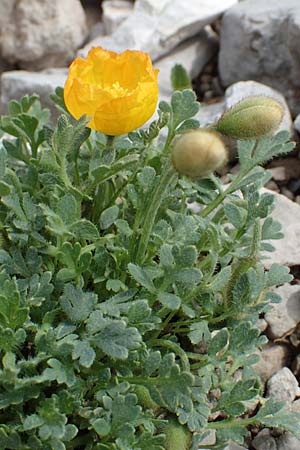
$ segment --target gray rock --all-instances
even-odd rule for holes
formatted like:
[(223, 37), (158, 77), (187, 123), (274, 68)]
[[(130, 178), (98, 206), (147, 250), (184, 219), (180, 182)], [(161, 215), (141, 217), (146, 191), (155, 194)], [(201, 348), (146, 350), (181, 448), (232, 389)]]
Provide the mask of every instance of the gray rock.
[(300, 285), (295, 285), (286, 284), (275, 289), (274, 292), (281, 296), (283, 302), (272, 305), (272, 310), (266, 313), (265, 318), (269, 326), (269, 331), (272, 338), (276, 339), (292, 332), (300, 321)]
[(244, 446), (240, 446), (240, 445), (232, 441), (230, 441), (228, 445), (223, 449), (226, 450), (246, 450), (246, 448)]
[(1, 30), (1, 51), (3, 58), (12, 63), (17, 63), (20, 67), (28, 69), (38, 69), (56, 66), (61, 67), (65, 65), (73, 58), (75, 50), (81, 46), (87, 34), (87, 30), (84, 11), (79, 0), (54, 0), (50, 1), (46, 0), (10, 0), (11, 3), (8, 9), (9, 16), (2, 25)]
[(286, 367), (282, 369), (270, 378), (267, 383), (267, 397), (271, 397), (275, 400), (284, 402), (288, 403), (292, 403), (295, 399), (295, 398), (300, 396), (300, 390), (297, 379), (290, 370)]
[(207, 446), (205, 447), (206, 449), (208, 445), (214, 446), (216, 442), (216, 430), (212, 429), (213, 430), (209, 430), (208, 434), (203, 438), (199, 444), (199, 449), (197, 450), (201, 450), (204, 448), (201, 446)]
[(188, 72), (191, 78), (195, 78), (202, 70), (207, 63), (217, 52), (217, 40), (215, 35), (209, 26), (195, 37), (188, 40), (176, 47), (172, 52), (156, 61), (155, 65), (159, 70), (159, 74), (158, 79), (160, 91), (160, 98), (169, 101), (172, 94), (172, 89), (170, 77), (171, 71), (175, 64), (181, 64)]
[(268, 324), (265, 319), (261, 318), (257, 320), (256, 325), (256, 326), (260, 331), (262, 333), (267, 329), (268, 325)]
[(102, 18), (104, 29), (106, 34), (110, 34), (114, 32), (119, 26), (122, 22), (130, 16), (133, 11), (133, 3), (128, 0), (104, 0), (102, 3)]
[(55, 87), (64, 85), (67, 75), (67, 69), (50, 69), (40, 72), (29, 72), (21, 70), (17, 71), (4, 72), (1, 77), (0, 81), (1, 85), (0, 110), (3, 114), (7, 112), (7, 105), (10, 100), (15, 99), (20, 99), (23, 95), (36, 93), (40, 96), (43, 107), (49, 107), (54, 114), (58, 114), (54, 105), (49, 98), (49, 94), (55, 91)]
[(277, 439), (277, 449), (280, 450), (299, 450), (300, 448), (300, 440), (298, 439), (290, 433), (285, 433)]
[(272, 193), (275, 197), (275, 208), (272, 214), (272, 218), (280, 222), (282, 226), (282, 231), (284, 235), (283, 239), (269, 241), (276, 250), (273, 252), (267, 252), (262, 255), (268, 259), (263, 260), (264, 265), (267, 269), (274, 263), (282, 264), (287, 266), (300, 265), (300, 205), (290, 200), (285, 196), (275, 192), (264, 189), (262, 191)]
[(252, 445), (255, 450), (278, 450), (277, 447), (275, 438), (273, 436), (272, 437), (269, 429), (262, 429), (257, 435), (252, 442)]
[(290, 406), (290, 410), (293, 412), (300, 413), (300, 399), (298, 399), (293, 402), (292, 402)]
[(260, 360), (256, 364), (252, 366), (255, 371), (259, 374), (261, 378), (263, 383), (264, 383), (273, 375), (281, 370), (286, 364), (289, 357), (289, 350), (287, 346), (280, 344), (275, 344), (270, 342), (263, 346), (262, 350), (257, 350), (257, 354), (260, 356)]
[(288, 0), (283, 3), (281, 0), (263, 0), (259, 1), (247, 0), (239, 3), (225, 13), (222, 21), (220, 51), (219, 56), (219, 73), (224, 86), (228, 86), (236, 81), (252, 79), (269, 85), (283, 93), (287, 99), (294, 113), (300, 112), (300, 51), (298, 43), (300, 38), (300, 5), (299, 0)]
[(213, 124), (217, 122), (217, 120), (221, 117), (225, 110), (225, 101), (226, 100), (210, 104), (201, 103), (200, 109), (196, 117), (200, 122), (201, 126), (208, 126)]
[(300, 135), (300, 114), (298, 114), (294, 121), (294, 128)]
[(196, 35), (203, 29), (205, 25), (210, 24), (223, 14), (228, 8), (237, 3), (237, 0), (204, 0), (197, 2), (184, 2), (181, 0), (137, 0), (135, 4), (133, 13), (122, 23), (112, 35), (105, 38), (97, 39), (91, 41), (78, 53), (85, 57), (91, 47), (100, 45), (107, 49), (119, 52), (130, 48), (149, 52), (153, 60), (165, 55), (186, 39)]
[(251, 96), (264, 95), (273, 98), (281, 103), (284, 108), (284, 116), (280, 127), (278, 131), (282, 130), (286, 130), (293, 131), (293, 124), (290, 111), (287, 103), (283, 95), (279, 92), (264, 84), (253, 81), (242, 81), (234, 84), (227, 88), (225, 92), (225, 105), (226, 109), (230, 108), (240, 101), (246, 97)]

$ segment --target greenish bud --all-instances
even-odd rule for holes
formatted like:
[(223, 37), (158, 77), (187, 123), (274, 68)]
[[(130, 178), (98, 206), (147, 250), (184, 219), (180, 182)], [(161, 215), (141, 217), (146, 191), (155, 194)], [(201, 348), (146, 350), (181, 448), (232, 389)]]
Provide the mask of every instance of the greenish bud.
[(192, 85), (191, 80), (185, 68), (180, 64), (177, 64), (172, 68), (171, 73), (171, 81), (172, 87), (174, 91), (177, 90), (181, 91), (187, 89), (191, 89)]
[(187, 450), (191, 447), (192, 433), (188, 430), (186, 426), (180, 424), (175, 417), (169, 418), (168, 423), (165, 427), (163, 431), (165, 435), (165, 442), (164, 446), (165, 450)]
[(281, 103), (272, 98), (264, 96), (253, 96), (242, 100), (230, 109), (224, 113), (217, 123), (214, 128), (219, 132), (225, 135), (238, 139), (253, 139), (262, 137), (274, 133), (279, 127), (284, 115), (284, 109)]
[(224, 165), (227, 160), (227, 150), (220, 136), (215, 131), (199, 129), (189, 131), (183, 134), (175, 143), (172, 150), (172, 162), (176, 171), (181, 174), (193, 178), (199, 178), (207, 176)]
[(155, 411), (160, 408), (159, 407), (153, 400), (148, 390), (145, 386), (141, 385), (137, 385), (134, 389), (135, 394), (136, 394), (138, 399), (138, 403), (146, 409), (151, 409)]

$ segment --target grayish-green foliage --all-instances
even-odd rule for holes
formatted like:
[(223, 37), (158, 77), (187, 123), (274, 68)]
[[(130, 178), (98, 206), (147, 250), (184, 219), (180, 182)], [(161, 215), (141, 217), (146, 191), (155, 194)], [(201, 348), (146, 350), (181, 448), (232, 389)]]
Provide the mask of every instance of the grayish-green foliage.
[[(171, 104), (161, 103), (158, 120), (146, 130), (119, 137), (107, 149), (105, 136), (87, 129), (85, 118), (75, 121), (65, 112), (52, 129), (47, 110), (42, 109), (38, 99), (34, 96), (11, 102), (8, 115), (1, 118), (1, 128), (7, 135), (0, 146), (0, 424), (0, 449), (45, 450), (164, 450), (164, 429), (169, 417), (174, 417), (192, 433), (192, 449), (197, 449), (199, 441), (209, 429), (217, 429), (216, 449), (224, 448), (229, 439), (242, 443), (250, 425), (274, 427), (300, 434), (299, 417), (289, 414), (281, 404), (262, 398), (261, 383), (251, 367), (258, 359), (254, 352), (265, 342), (255, 325), (258, 315), (268, 310), (270, 302), (279, 300), (267, 289), (292, 280), (287, 269), (274, 264), (267, 272), (260, 261), (260, 251), (272, 250), (270, 240), (282, 237), (280, 225), (269, 217), (273, 207), (273, 196), (258, 191), (271, 176), (260, 166), (273, 157), (288, 152), (293, 146), (284, 132), (257, 142), (239, 142), (238, 149), (241, 168), (225, 192), (216, 176), (194, 182), (173, 177), (166, 189), (161, 191), (158, 208), (152, 209), (170, 153), (156, 139), (163, 127), (168, 127), (168, 144), (177, 133), (200, 125), (192, 118), (199, 108), (192, 91), (174, 92)], [(247, 416), (248, 405), (256, 399), (264, 406)], [(61, 89), (52, 97), (64, 112)], [(150, 207), (155, 213), (150, 231), (146, 219)], [(221, 411), (221, 420), (213, 422), (209, 413)], [(194, 201), (202, 207), (196, 215), (189, 206)], [(146, 235), (148, 239), (146, 249), (140, 244)], [(232, 377), (239, 370), (239, 382)]]

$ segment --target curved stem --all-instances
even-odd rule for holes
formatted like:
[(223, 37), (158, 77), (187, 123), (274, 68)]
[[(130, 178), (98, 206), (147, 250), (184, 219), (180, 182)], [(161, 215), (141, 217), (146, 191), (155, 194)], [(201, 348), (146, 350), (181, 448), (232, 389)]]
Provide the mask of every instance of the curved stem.
[(159, 179), (157, 184), (152, 194), (145, 216), (142, 229), (141, 230), (138, 247), (135, 256), (134, 261), (138, 264), (142, 264), (144, 260), (151, 233), (154, 225), (157, 214), (163, 198), (163, 196), (167, 189), (173, 182), (176, 178), (177, 174), (173, 168), (168, 161), (166, 166), (162, 168), (162, 174)]

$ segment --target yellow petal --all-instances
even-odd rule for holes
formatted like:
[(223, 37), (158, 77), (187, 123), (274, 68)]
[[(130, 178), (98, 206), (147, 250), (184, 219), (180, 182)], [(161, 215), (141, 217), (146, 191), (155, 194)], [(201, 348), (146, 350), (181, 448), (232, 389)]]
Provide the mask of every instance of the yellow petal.
[(91, 116), (90, 127), (108, 134), (115, 135), (123, 134), (133, 130), (144, 124), (154, 113), (158, 98), (158, 87), (157, 80), (158, 70), (153, 69), (151, 60), (148, 54), (142, 52), (128, 50), (120, 54), (99, 48), (91, 49), (86, 59), (78, 58), (71, 64), (64, 90), (64, 99), (69, 112), (77, 119), (84, 114)]
[(146, 82), (140, 84), (136, 90), (131, 95), (120, 98), (115, 98), (97, 109), (94, 116), (94, 123), (96, 129), (106, 134), (114, 136), (127, 133), (138, 128), (150, 119), (154, 112), (158, 101), (158, 88), (156, 82)]

